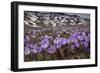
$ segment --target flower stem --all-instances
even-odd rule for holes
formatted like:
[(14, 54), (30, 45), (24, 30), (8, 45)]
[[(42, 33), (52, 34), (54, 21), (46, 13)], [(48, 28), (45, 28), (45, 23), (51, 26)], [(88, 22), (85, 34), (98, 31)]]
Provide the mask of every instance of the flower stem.
[(64, 60), (65, 58), (65, 57), (63, 53), (63, 50), (61, 49), (59, 49), (60, 55), (61, 55)]

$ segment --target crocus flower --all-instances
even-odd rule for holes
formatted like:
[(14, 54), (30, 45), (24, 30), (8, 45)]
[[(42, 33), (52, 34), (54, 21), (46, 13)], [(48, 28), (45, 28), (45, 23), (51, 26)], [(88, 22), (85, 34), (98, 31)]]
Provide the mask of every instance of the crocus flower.
[(47, 38), (43, 38), (45, 39), (42, 39), (41, 43), (41, 47), (45, 49), (49, 46), (49, 40)]
[(84, 37), (85, 41), (89, 42), (90, 40), (88, 36), (86, 36)]
[(88, 42), (85, 41), (83, 44), (85, 48), (88, 48)]
[(38, 49), (37, 44), (35, 44), (32, 49), (32, 52), (35, 54), (38, 52), (37, 47)]
[(80, 44), (77, 38), (74, 42), (75, 45), (78, 49), (80, 46)]
[(53, 43), (57, 46), (55, 47), (60, 48), (62, 44), (62, 38), (58, 38), (57, 36), (57, 38), (53, 40)]
[(24, 42), (26, 42), (26, 43), (30, 41), (30, 40), (29, 36), (25, 36), (24, 38)]
[(42, 52), (43, 48), (42, 50), (42, 47), (37, 47), (37, 52), (40, 52), (38, 53)]
[(77, 35), (79, 36), (77, 38), (81, 41), (85, 40), (83, 39), (85, 38), (81, 35)]
[(24, 54), (26, 55), (30, 54), (30, 49), (29, 48), (25, 46), (24, 49)]
[(48, 53), (52, 54), (55, 53), (56, 49), (57, 48), (53, 45), (52, 45), (48, 48), (47, 49)]
[(31, 43), (28, 45), (30, 46), (28, 47), (32, 49), (34, 47), (33, 43)]
[(75, 44), (78, 49), (80, 47), (80, 43), (78, 42), (75, 43)]
[(67, 44), (67, 39), (65, 38), (62, 39), (62, 44), (65, 45)]

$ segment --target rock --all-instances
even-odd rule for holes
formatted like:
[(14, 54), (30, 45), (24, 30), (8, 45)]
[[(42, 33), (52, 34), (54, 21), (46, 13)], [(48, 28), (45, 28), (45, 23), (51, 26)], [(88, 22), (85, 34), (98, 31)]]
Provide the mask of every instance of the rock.
[(47, 27), (51, 27), (62, 26), (77, 25), (90, 25), (90, 19), (88, 18), (84, 18), (80, 16), (79, 17), (76, 13), (76, 15), (74, 14), (62, 13), (48, 12), (36, 12), (32, 11), (34, 12), (30, 11), (32, 12), (26, 11), (25, 10), (25, 14), (24, 18), (25, 16), (24, 21), (25, 25), (28, 25), (34, 27), (45, 27), (43, 26)]

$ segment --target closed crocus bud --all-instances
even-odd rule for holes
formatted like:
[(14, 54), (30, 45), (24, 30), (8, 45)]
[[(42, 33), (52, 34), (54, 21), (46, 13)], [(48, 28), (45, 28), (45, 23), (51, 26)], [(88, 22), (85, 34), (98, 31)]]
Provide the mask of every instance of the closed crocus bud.
[(75, 43), (75, 44), (78, 49), (80, 47), (80, 43), (78, 42)]

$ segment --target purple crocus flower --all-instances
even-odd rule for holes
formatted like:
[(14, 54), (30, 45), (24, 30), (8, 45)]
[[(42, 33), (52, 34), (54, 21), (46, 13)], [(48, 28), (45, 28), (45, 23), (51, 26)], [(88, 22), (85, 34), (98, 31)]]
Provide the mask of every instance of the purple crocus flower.
[(59, 42), (59, 38), (57, 38), (53, 40), (54, 45), (55, 44), (58, 44)]
[(25, 44), (26, 43), (30, 41), (30, 40), (29, 36), (26, 35), (24, 39)]
[(67, 39), (65, 38), (62, 39), (62, 44), (65, 45), (67, 44)]
[(84, 37), (85, 41), (89, 42), (90, 40), (91, 39), (87, 36)]
[(68, 39), (67, 37), (66, 42), (68, 45), (71, 41), (71, 39), (69, 38)]
[(45, 39), (41, 39), (43, 40), (39, 43), (41, 43), (41, 47), (45, 49), (49, 46), (49, 40), (47, 38), (43, 38)]
[(76, 40), (76, 37), (70, 37), (70, 41), (73, 42)]
[(32, 51), (35, 55), (38, 51), (37, 50), (37, 47), (38, 49), (37, 44), (35, 44), (32, 49)]
[(32, 49), (34, 47), (33, 43), (31, 43), (28, 45), (30, 46), (28, 47)]
[(30, 46), (29, 43), (24, 43), (26, 47), (29, 47)]
[(57, 38), (53, 40), (53, 42), (56, 46), (56, 48), (60, 48), (62, 45), (62, 38), (58, 38), (57, 36)]
[(88, 48), (88, 42), (85, 41), (83, 44), (84, 47), (87, 48)]
[(48, 53), (52, 54), (55, 53), (56, 49), (57, 48), (53, 45), (52, 45), (48, 48), (47, 49)]
[(37, 47), (37, 52), (41, 53), (40, 52), (42, 51), (42, 47)]
[(53, 44), (57, 47), (55, 48), (60, 48), (62, 46), (59, 42), (59, 44)]
[(75, 44), (78, 49), (80, 47), (80, 43), (78, 42), (75, 43)]
[(79, 48), (80, 46), (80, 44), (78, 40), (76, 38), (75, 42), (74, 42), (76, 47)]
[(78, 35), (78, 39), (81, 41), (85, 40), (83, 39), (85, 38), (81, 35)]
[(74, 36), (74, 38), (78, 36), (78, 33), (76, 32), (72, 34), (74, 35), (70, 36), (73, 38)]
[(26, 55), (30, 54), (30, 49), (29, 48), (25, 46), (24, 49), (24, 54)]

